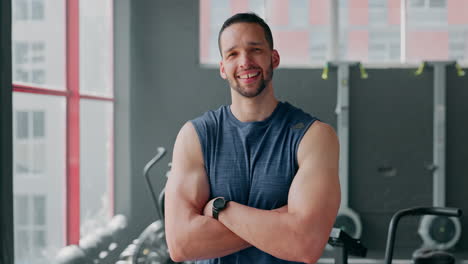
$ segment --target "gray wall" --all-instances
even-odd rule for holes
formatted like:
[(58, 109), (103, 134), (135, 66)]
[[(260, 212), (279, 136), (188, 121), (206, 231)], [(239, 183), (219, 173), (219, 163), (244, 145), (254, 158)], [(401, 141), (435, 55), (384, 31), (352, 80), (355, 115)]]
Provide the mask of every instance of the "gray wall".
[[(147, 225), (157, 217), (142, 175), (142, 168), (155, 153), (158, 146), (165, 146), (169, 151), (163, 162), (152, 171), (153, 183), (157, 190), (161, 189), (165, 181), (164, 177), (178, 130), (184, 123), (208, 110), (230, 103), (229, 89), (225, 81), (219, 77), (218, 70), (201, 67), (198, 62), (198, 13), (198, 1), (173, 0), (169, 1), (157, 1), (143, 0), (127, 2), (117, 0), (116, 10), (124, 10), (122, 17), (116, 16), (116, 40), (124, 43), (117, 43), (116, 56), (117, 85), (116, 100), (116, 211), (128, 214), (131, 218), (130, 236), (135, 236)], [(392, 213), (401, 208), (419, 205), (431, 205), (432, 177), (424, 166), (432, 161), (432, 72), (429, 68), (422, 76), (414, 76), (415, 69), (379, 69), (369, 70), (369, 80), (360, 79), (358, 69), (351, 70), (350, 156), (350, 205), (361, 215), (364, 226), (363, 241), (370, 249), (383, 250), (388, 224)], [(448, 85), (447, 205), (462, 207), (468, 213), (465, 190), (468, 185), (467, 141), (464, 136), (468, 134), (468, 123), (465, 116), (468, 111), (468, 104), (461, 100), (467, 99), (468, 87), (468, 78), (455, 76), (454, 70), (449, 68)], [(281, 101), (288, 101), (336, 127), (336, 118), (334, 112), (336, 104), (336, 71), (332, 70), (328, 81), (321, 80), (321, 69), (280, 69), (275, 72), (274, 88)], [(417, 220), (403, 221), (397, 242), (400, 248), (414, 248), (420, 246), (420, 242), (416, 234)], [(391, 178), (378, 172), (379, 166), (391, 166), (397, 170), (397, 174)], [(468, 250), (468, 238), (466, 235), (459, 244), (458, 251)], [(468, 219), (463, 218), (463, 229), (468, 231)], [(126, 28), (124, 22), (128, 20), (130, 27)]]

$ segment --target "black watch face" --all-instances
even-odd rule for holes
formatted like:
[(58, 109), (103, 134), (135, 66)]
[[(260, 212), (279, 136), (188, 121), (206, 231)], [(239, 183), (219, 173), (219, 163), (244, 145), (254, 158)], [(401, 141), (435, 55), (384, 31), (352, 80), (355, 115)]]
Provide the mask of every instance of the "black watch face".
[(216, 209), (223, 209), (225, 206), (225, 200), (222, 198), (217, 198), (219, 199), (215, 199), (213, 205)]

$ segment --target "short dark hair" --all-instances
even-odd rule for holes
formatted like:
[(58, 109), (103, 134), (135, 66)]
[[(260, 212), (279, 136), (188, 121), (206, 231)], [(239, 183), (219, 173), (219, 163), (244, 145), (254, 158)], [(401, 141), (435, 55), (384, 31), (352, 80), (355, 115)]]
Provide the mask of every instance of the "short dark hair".
[(264, 20), (256, 14), (252, 12), (248, 12), (250, 13), (239, 13), (232, 16), (225, 21), (222, 26), (219, 32), (218, 37), (218, 45), (220, 52), (220, 53), (222, 57), (221, 42), (220, 44), (221, 35), (226, 28), (234, 24), (239, 23), (254, 23), (260, 25), (263, 29), (265, 36), (266, 39), (271, 49), (274, 47), (273, 42), (272, 32), (271, 32), (270, 28)]

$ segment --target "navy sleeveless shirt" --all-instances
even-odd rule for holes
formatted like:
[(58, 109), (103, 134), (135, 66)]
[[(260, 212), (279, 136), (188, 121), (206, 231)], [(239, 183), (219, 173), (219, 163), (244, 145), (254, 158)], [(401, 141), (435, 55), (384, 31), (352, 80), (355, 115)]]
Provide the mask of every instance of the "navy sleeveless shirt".
[[(232, 113), (229, 106), (222, 106), (214, 111), (210, 111), (191, 121), (195, 128), (201, 144), (206, 172), (210, 187), (210, 199), (220, 196), (232, 201), (255, 208), (269, 210), (278, 208), (287, 204), (288, 192), (293, 179), (298, 169), (297, 156), (298, 147), (302, 138), (312, 123), (317, 119), (286, 102), (279, 102), (272, 114), (266, 120), (253, 122), (240, 122)], [(200, 261), (196, 263), (210, 264), (233, 263), (296, 263), (278, 259), (254, 247), (251, 247), (221, 258)]]

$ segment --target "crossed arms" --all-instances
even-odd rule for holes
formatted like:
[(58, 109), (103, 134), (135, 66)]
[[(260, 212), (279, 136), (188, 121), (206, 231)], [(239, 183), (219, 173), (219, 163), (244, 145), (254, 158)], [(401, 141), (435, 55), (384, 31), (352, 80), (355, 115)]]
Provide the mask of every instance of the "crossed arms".
[(228, 255), (252, 246), (281, 259), (309, 263), (315, 263), (321, 255), (326, 244), (340, 204), (340, 190), (338, 174), (339, 144), (336, 135), (331, 127), (316, 120), (305, 134), (299, 146), (297, 156), (299, 168), (290, 187), (287, 206), (272, 210), (263, 210), (250, 207), (231, 201), (226, 209), (219, 214), (219, 220), (212, 219), (209, 185), (205, 170), (201, 146), (195, 130), (191, 123), (186, 123), (179, 132), (174, 147), (171, 175), (166, 186), (165, 210), (166, 236), (171, 257), (175, 261), (216, 258)]

